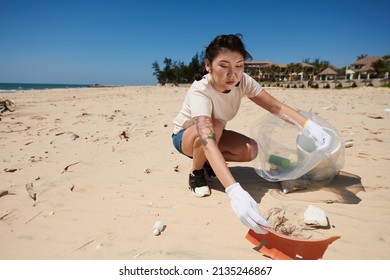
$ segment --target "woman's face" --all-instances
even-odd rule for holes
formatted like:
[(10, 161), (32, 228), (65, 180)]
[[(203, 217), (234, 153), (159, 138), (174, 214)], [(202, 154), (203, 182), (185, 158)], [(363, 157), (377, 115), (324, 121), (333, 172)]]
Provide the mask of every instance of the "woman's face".
[(216, 56), (211, 65), (207, 60), (205, 65), (207, 71), (211, 74), (212, 80), (212, 85), (217, 91), (222, 92), (227, 92), (233, 89), (237, 83), (241, 80), (244, 70), (244, 58), (239, 52), (233, 51), (226, 49), (224, 49)]

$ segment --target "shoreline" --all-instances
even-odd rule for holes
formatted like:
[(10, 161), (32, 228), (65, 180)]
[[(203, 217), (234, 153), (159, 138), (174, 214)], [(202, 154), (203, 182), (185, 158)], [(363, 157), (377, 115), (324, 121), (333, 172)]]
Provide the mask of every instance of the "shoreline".
[(10, 93), (22, 91), (35, 90), (42, 90), (65, 89), (70, 89), (91, 88), (106, 88), (127, 87), (132, 85), (121, 85), (99, 84), (66, 84), (44, 83), (0, 83), (0, 93)]
[[(272, 88), (285, 88), (306, 89), (304, 88), (313, 89), (323, 89), (321, 88), (329, 89), (334, 88), (339, 89), (343, 89), (361, 87), (371, 87), (375, 88), (388, 87), (389, 79), (354, 79), (350, 80), (315, 80), (311, 81), (307, 80), (301, 81), (302, 80), (292, 81), (277, 81), (273, 82), (267, 81), (258, 81), (263, 87)], [(106, 88), (147, 86), (151, 87), (155, 86), (162, 87), (189, 87), (192, 83), (184, 84), (179, 84), (177, 85), (168, 83), (164, 85), (157, 84), (153, 85), (132, 85), (110, 84), (80, 84), (46, 83), (0, 83), (0, 93), (7, 93), (26, 90), (37, 90), (64, 89), (87, 88)]]

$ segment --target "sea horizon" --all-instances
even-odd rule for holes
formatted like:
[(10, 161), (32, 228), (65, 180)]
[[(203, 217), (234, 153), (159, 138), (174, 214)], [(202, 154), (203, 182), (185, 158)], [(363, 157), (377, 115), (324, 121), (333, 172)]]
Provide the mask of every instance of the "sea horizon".
[(25, 90), (49, 89), (70, 88), (83, 88), (87, 87), (96, 86), (96, 84), (78, 84), (70, 83), (72, 84), (62, 83), (2, 83), (1, 81), (0, 86), (0, 93), (13, 92)]

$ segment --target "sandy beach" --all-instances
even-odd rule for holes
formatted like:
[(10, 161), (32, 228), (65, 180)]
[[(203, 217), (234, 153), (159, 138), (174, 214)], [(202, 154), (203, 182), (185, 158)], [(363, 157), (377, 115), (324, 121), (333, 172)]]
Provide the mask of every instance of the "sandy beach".
[[(241, 259), (254, 260), (269, 259), (253, 249), (253, 245), (245, 237), (248, 229), (241, 224), (231, 209), (229, 199), (216, 178), (208, 180), (213, 193), (210, 197), (199, 199), (194, 197), (187, 187), (190, 160), (176, 152), (171, 142), (172, 122), (181, 106), (187, 87), (159, 86), (120, 87), (40, 90), (1, 94), (0, 98), (10, 99), (15, 105), (15, 112), (2, 112), (0, 123), (0, 249), (0, 259), (7, 260), (34, 259), (77, 260), (92, 259), (115, 260), (144, 260), (157, 259), (174, 260)], [(260, 213), (264, 213), (273, 208), (282, 208), (290, 223), (302, 227), (303, 214), (309, 204), (324, 209), (329, 221), (329, 228), (303, 229), (300, 235), (311, 240), (335, 236), (341, 237), (330, 245), (322, 258), (326, 260), (390, 259), (390, 88), (361, 87), (350, 89), (296, 89), (266, 88), (273, 96), (295, 108), (314, 112), (335, 126), (345, 144), (345, 166), (329, 185), (284, 194), (279, 183), (267, 182), (256, 174), (251, 163), (228, 163), (234, 176), (259, 204)], [(268, 113), (245, 98), (238, 115), (227, 127), (249, 135), (252, 123)], [(159, 219), (164, 220), (165, 230), (158, 236), (153, 236), (153, 223)]]

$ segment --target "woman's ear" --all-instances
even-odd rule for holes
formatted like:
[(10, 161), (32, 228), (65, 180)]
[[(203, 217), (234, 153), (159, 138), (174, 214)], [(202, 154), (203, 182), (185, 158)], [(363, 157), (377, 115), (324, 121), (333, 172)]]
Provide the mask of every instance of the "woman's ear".
[(205, 68), (208, 73), (211, 73), (211, 66), (208, 60), (206, 58), (205, 63)]

